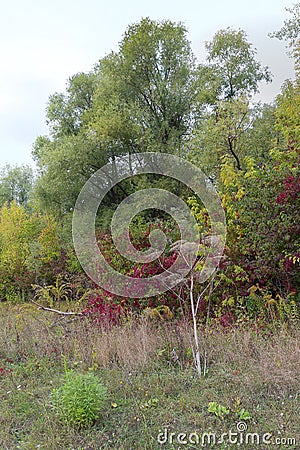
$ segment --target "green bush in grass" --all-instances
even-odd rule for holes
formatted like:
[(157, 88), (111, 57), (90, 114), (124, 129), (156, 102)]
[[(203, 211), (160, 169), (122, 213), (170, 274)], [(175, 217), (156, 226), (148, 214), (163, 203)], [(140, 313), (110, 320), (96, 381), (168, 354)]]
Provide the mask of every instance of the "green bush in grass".
[(106, 397), (106, 388), (93, 373), (83, 374), (75, 373), (72, 371), (68, 371), (65, 375), (63, 385), (52, 392), (52, 403), (59, 416), (69, 425), (80, 428), (86, 428), (92, 425), (100, 416)]

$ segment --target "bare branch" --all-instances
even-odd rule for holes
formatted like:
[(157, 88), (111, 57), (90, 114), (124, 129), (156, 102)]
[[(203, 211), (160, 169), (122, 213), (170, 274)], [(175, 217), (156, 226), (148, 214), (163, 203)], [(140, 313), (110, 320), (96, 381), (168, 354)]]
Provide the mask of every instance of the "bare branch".
[(30, 301), (37, 306), (38, 306), (39, 309), (52, 312), (58, 314), (58, 315), (69, 316), (84, 316), (83, 313), (79, 312), (66, 312), (50, 308), (46, 307), (43, 306), (33, 300)]

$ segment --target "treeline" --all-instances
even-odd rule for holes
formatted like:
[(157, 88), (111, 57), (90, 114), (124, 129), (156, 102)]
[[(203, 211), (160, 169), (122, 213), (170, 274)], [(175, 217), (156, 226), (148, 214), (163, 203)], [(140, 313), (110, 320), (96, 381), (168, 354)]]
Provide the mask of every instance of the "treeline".
[[(211, 42), (206, 43), (207, 57), (203, 64), (197, 63), (184, 26), (170, 21), (156, 22), (147, 18), (127, 28), (117, 52), (112, 52), (100, 60), (89, 73), (78, 73), (68, 80), (65, 92), (52, 94), (47, 105), (48, 136), (38, 136), (32, 148), (38, 170), (36, 178), (29, 167), (4, 168), (1, 175), (0, 194), (0, 229), (1, 299), (26, 298), (34, 284), (46, 285), (53, 283), (58, 275), (69, 284), (71, 298), (77, 298), (83, 287), (92, 288), (78, 264), (71, 242), (71, 220), (76, 199), (83, 185), (95, 171), (118, 156), (150, 151), (171, 153), (187, 159), (202, 169), (218, 189), (227, 217), (228, 234), (225, 252), (209, 302), (213, 304), (213, 316), (226, 325), (236, 320), (296, 316), (299, 298), (300, 227), (299, 223), (300, 159), (299, 4), (291, 10), (292, 16), (275, 36), (288, 42), (295, 61), (295, 81), (286, 81), (273, 104), (254, 103), (253, 96), (258, 93), (260, 82), (270, 82), (272, 77), (269, 69), (258, 63), (255, 50), (242, 30), (225, 29), (216, 33)], [(116, 254), (107, 231), (114, 210), (123, 198), (148, 184), (144, 176), (136, 180), (125, 180), (108, 193), (100, 210), (97, 223), (99, 238), (108, 258), (121, 271), (134, 273), (139, 277), (154, 275), (160, 268), (128, 267)], [(141, 301), (118, 298), (99, 291), (89, 299), (89, 305), (115, 317), (124, 310), (166, 307), (172, 316), (180, 306), (176, 295), (164, 294), (160, 298)], [(166, 218), (145, 213), (136, 220), (132, 238), (141, 249), (146, 248), (149, 231), (159, 223), (167, 233), (174, 236), (174, 225)], [(209, 226), (204, 208), (180, 185), (171, 180), (151, 177), (151, 184), (175, 192), (188, 202), (197, 219), (201, 232), (206, 232)], [(206, 316), (208, 299), (203, 299), (202, 314)]]

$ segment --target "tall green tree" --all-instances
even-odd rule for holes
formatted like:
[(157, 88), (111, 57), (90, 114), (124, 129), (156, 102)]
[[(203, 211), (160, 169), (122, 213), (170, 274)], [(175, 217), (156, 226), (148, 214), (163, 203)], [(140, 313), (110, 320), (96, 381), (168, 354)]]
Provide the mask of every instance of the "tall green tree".
[(300, 64), (300, 3), (296, 3), (292, 8), (285, 8), (292, 15), (289, 19), (285, 21), (283, 27), (278, 31), (270, 34), (271, 37), (275, 37), (281, 40), (286, 40), (290, 51), (290, 55), (294, 58), (295, 66), (295, 80), (286, 80), (282, 88), (281, 92), (276, 99), (276, 128), (282, 135), (285, 141), (285, 148), (289, 147), (298, 148), (298, 150), (300, 146)]
[(276, 116), (277, 120), (276, 125), (277, 130), (281, 133), (285, 141), (285, 148), (290, 145), (300, 148), (300, 83), (288, 80), (283, 85), (281, 94), (277, 96), (276, 103), (277, 101)]
[(291, 17), (285, 21), (283, 27), (279, 31), (271, 33), (270, 36), (278, 38), (278, 39), (287, 41), (291, 56), (294, 58), (295, 64), (295, 68), (296, 76), (300, 79), (300, 3), (296, 3), (292, 8), (286, 8), (286, 11), (290, 13)]
[(61, 218), (72, 210), (78, 194), (85, 181), (98, 166), (100, 167), (103, 160), (99, 161), (100, 156), (96, 145), (87, 136), (88, 115), (93, 105), (93, 97), (97, 82), (97, 75), (95, 71), (86, 74), (80, 73), (71, 77), (68, 81), (65, 93), (56, 93), (50, 97), (47, 107), (47, 123), (49, 127), (49, 136), (39, 136), (33, 146), (33, 156), (37, 163), (39, 174), (35, 190), (35, 202), (37, 207), (51, 211)]
[[(86, 179), (94, 172), (116, 156), (144, 151), (155, 151), (178, 152), (196, 120), (197, 88), (195, 62), (184, 26), (170, 21), (155, 22), (147, 18), (128, 27), (120, 44), (117, 52), (113, 52), (100, 60), (89, 74), (77, 74), (69, 80), (65, 94), (55, 94), (50, 97), (47, 109), (47, 120), (50, 130), (50, 137), (40, 137), (36, 140), (33, 153), (41, 172), (36, 191), (40, 204), (62, 216), (72, 210), (77, 196)], [(109, 203), (116, 201), (119, 197), (114, 189), (110, 194)]]
[(206, 43), (207, 57), (207, 64), (202, 67), (204, 77), (208, 71), (210, 74), (207, 85), (207, 88), (215, 93), (215, 100), (224, 100), (235, 99), (245, 95), (248, 99), (259, 90), (259, 82), (264, 81), (271, 82), (271, 75), (269, 69), (256, 60), (256, 50), (251, 43), (248, 42), (246, 34), (243, 30), (236, 30), (229, 28), (218, 31), (213, 37), (212, 41)]
[(191, 155), (211, 178), (218, 179), (220, 165), (223, 156), (228, 155), (232, 158), (237, 169), (241, 170), (246, 169), (242, 159), (250, 155), (246, 145), (247, 136), (259, 114), (259, 106), (250, 104), (253, 94), (257, 93), (259, 88), (259, 81), (271, 82), (271, 76), (268, 68), (261, 65), (256, 59), (256, 51), (248, 41), (245, 31), (228, 28), (216, 33), (212, 40), (205, 45), (208, 52), (206, 64), (199, 66), (199, 84), (203, 87), (199, 91), (199, 101), (202, 118), (199, 127), (195, 129), (194, 136), (191, 146), (192, 150)]
[(187, 36), (187, 32), (183, 25), (169, 21), (157, 22), (147, 18), (128, 27), (122, 40), (118, 52), (112, 53), (100, 61), (100, 70), (102, 78), (98, 88), (96, 115), (94, 119), (94, 130), (103, 130), (103, 122), (106, 118), (106, 111), (110, 114), (113, 129), (117, 132), (114, 120), (122, 124), (121, 143), (126, 147), (135, 151), (140, 148), (145, 149), (151, 147), (173, 152), (176, 147), (183, 137), (188, 133), (193, 122), (193, 114), (196, 104), (196, 83), (195, 60)]
[(68, 80), (66, 92), (64, 93), (56, 93), (50, 96), (46, 111), (47, 119), (47, 123), (50, 129), (50, 135), (56, 139), (67, 136), (78, 135), (84, 122), (86, 112), (92, 108), (93, 102), (93, 95), (95, 90), (97, 79), (97, 74), (93, 71), (89, 73), (79, 73), (73, 76)]
[(27, 207), (30, 196), (32, 191), (34, 179), (33, 170), (31, 167), (26, 165), (13, 167), (8, 164), (1, 169), (0, 174), (0, 207), (5, 203), (9, 204), (13, 201), (16, 201), (17, 204)]

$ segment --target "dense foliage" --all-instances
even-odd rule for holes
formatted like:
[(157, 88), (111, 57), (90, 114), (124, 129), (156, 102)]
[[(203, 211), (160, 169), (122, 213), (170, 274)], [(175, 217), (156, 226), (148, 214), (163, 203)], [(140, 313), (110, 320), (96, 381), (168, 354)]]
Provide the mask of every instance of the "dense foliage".
[(59, 416), (69, 425), (78, 428), (86, 428), (92, 425), (100, 416), (103, 405), (106, 399), (106, 388), (93, 373), (83, 374), (77, 374), (72, 371), (67, 371), (65, 374), (64, 381), (61, 387), (52, 391), (52, 402), (55, 409)]
[[(276, 36), (288, 39), (296, 62), (296, 79), (287, 81), (272, 106), (253, 102), (253, 95), (259, 91), (259, 83), (271, 81), (270, 71), (256, 60), (256, 51), (248, 41), (244, 31), (230, 29), (220, 30), (206, 46), (207, 58), (206, 63), (198, 64), (192, 52), (185, 27), (170, 21), (157, 22), (146, 18), (128, 27), (116, 52), (112, 52), (100, 60), (89, 73), (79, 73), (69, 78), (65, 93), (56, 93), (50, 97), (47, 107), (48, 136), (38, 136), (32, 152), (38, 167), (36, 182), (30, 168), (4, 168), (1, 173), (0, 188), (0, 248), (1, 278), (0, 293), (3, 300), (32, 294), (32, 285), (50, 286), (59, 276), (68, 287), (71, 299), (89, 299), (81, 307), (84, 314), (92, 317), (95, 322), (114, 324), (133, 314), (147, 313), (157, 319), (169, 319), (182, 313), (189, 285), (159, 296), (140, 300), (117, 296), (101, 290), (85, 277), (76, 259), (71, 243), (71, 218), (77, 196), (86, 180), (99, 168), (117, 156), (148, 151), (172, 153), (190, 160), (204, 171), (218, 189), (227, 217), (228, 235), (225, 252), (211, 290), (203, 296), (199, 317), (211, 317), (225, 325), (237, 320), (265, 321), (280, 318), (288, 320), (297, 316), (299, 307), (300, 213), (300, 118), (299, 39), (299, 5), (292, 10), (294, 16)], [(133, 264), (117, 254), (108, 230), (113, 211), (125, 197), (151, 183), (176, 193), (188, 201), (198, 222), (201, 233), (208, 233), (209, 223), (205, 209), (185, 189), (168, 179), (159, 182), (155, 177), (142, 176), (137, 180), (125, 180), (108, 193), (97, 217), (98, 240), (108, 262), (120, 272), (139, 278), (150, 277), (171, 266), (177, 256), (169, 244), (163, 257), (158, 261), (146, 264)], [(170, 241), (178, 239), (178, 231), (168, 218), (152, 212), (141, 215), (132, 228), (131, 238), (138, 251), (149, 248), (148, 237), (151, 229), (159, 227), (166, 231)]]

